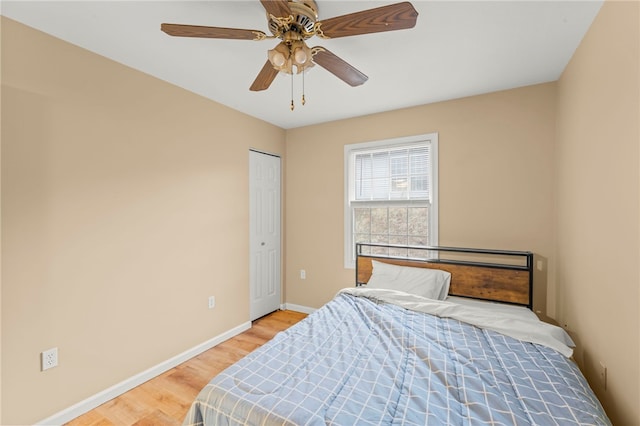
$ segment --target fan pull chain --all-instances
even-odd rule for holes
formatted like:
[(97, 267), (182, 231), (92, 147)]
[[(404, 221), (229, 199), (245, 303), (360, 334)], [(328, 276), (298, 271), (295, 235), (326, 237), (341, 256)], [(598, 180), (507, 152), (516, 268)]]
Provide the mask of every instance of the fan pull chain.
[(305, 100), (305, 72), (303, 69), (302, 76), (302, 105), (304, 106), (306, 101)]
[(293, 73), (291, 73), (291, 101), (290, 110), (293, 111), (294, 109), (293, 92)]

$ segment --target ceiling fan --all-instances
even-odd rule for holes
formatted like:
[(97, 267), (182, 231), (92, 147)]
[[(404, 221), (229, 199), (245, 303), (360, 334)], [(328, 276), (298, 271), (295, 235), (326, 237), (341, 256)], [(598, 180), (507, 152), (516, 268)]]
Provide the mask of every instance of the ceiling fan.
[(248, 40), (281, 39), (280, 43), (268, 52), (268, 58), (249, 90), (258, 91), (267, 89), (280, 71), (289, 74), (300, 73), (317, 64), (351, 86), (358, 86), (367, 81), (368, 77), (354, 67), (325, 48), (320, 46), (309, 48), (305, 41), (314, 36), (327, 39), (412, 28), (416, 24), (418, 13), (409, 2), (398, 3), (343, 15), (323, 20), (318, 19), (317, 6), (314, 0), (260, 0), (266, 11), (270, 36), (258, 30), (162, 23), (161, 30), (170, 36)]

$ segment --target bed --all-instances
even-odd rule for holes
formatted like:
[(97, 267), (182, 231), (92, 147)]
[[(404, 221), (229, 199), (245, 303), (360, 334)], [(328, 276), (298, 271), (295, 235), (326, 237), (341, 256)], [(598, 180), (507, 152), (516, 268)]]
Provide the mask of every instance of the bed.
[(184, 425), (376, 425), (384, 424), (432, 425), (549, 425), (558, 424), (609, 425), (610, 421), (580, 371), (571, 359), (573, 342), (561, 328), (540, 321), (532, 311), (533, 254), (525, 252), (433, 247), (426, 248), (361, 244), (357, 246), (356, 286), (343, 289), (327, 304), (216, 376), (198, 395), (184, 421)]

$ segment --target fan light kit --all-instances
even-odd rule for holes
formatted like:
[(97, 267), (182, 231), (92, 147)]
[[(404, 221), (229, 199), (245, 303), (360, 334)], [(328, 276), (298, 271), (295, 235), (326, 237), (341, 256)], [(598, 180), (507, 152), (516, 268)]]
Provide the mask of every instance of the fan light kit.
[[(269, 87), (279, 72), (292, 75), (292, 93), (293, 91), (293, 75), (302, 73), (303, 83), (302, 103), (304, 106), (304, 72), (317, 64), (354, 88), (367, 81), (368, 77), (354, 67), (320, 45), (311, 48), (304, 42), (314, 36), (326, 39), (413, 28), (416, 24), (418, 13), (410, 2), (403, 2), (330, 18), (322, 21), (318, 20), (317, 6), (314, 0), (260, 0), (266, 11), (271, 36), (258, 30), (162, 23), (161, 30), (170, 36), (249, 40), (281, 39), (277, 46), (268, 51), (268, 59), (251, 86), (250, 91), (262, 91)], [(290, 110), (294, 109), (293, 98)]]

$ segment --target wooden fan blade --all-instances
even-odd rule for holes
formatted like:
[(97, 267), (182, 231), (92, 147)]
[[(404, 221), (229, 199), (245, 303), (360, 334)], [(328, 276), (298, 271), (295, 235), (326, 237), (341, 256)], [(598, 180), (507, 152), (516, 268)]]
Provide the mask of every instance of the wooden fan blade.
[(250, 88), (251, 91), (259, 91), (266, 90), (271, 84), (277, 75), (279, 71), (275, 69), (268, 59), (265, 64), (254, 81)]
[(262, 40), (266, 35), (264, 32), (255, 30), (215, 27), (176, 24), (162, 23), (161, 26), (161, 30), (167, 34), (172, 36), (187, 37), (210, 38), (228, 39), (249, 40)]
[(288, 0), (261, 0), (261, 2), (268, 14), (272, 15), (279, 18), (289, 17), (292, 13), (288, 5)]
[(320, 23), (320, 29), (323, 35), (329, 38), (335, 38), (372, 33), (398, 30), (412, 28), (416, 25), (418, 13), (409, 1), (385, 6), (366, 10), (323, 20)]
[(313, 62), (330, 72), (351, 86), (359, 86), (368, 80), (367, 76), (325, 48), (319, 47), (315, 47), (311, 49), (317, 52), (313, 57)]

